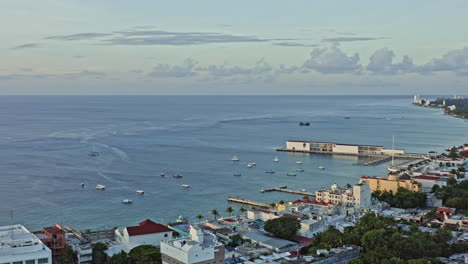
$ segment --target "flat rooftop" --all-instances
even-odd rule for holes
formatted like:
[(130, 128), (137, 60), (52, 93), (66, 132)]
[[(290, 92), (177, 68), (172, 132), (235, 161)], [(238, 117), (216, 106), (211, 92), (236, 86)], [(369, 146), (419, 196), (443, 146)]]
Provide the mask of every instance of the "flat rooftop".
[(4, 226), (0, 227), (0, 255), (20, 254), (42, 250), (48, 249), (47, 247), (43, 247), (43, 244), (36, 235), (32, 233), (23, 226), (21, 225), (13, 225), (9, 226)]
[(384, 146), (376, 145), (370, 145), (352, 144), (346, 144), (334, 142), (324, 142), (316, 141), (294, 140), (287, 140), (287, 142), (297, 142), (299, 143), (304, 142), (308, 143), (325, 144), (332, 144), (348, 146), (355, 146), (372, 147), (382, 147)]

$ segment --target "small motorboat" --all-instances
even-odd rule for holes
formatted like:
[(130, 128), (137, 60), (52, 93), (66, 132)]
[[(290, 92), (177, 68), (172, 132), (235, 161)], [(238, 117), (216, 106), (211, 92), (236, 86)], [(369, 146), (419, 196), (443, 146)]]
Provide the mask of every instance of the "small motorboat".
[(287, 173), (287, 176), (296, 176), (296, 173)]
[(296, 164), (303, 164), (303, 162), (301, 161), (296, 161)]
[(166, 176), (165, 175), (165, 173), (164, 172), (160, 172), (159, 176), (160, 175), (162, 177)]
[(248, 168), (252, 168), (254, 165), (252, 163), (248, 163), (247, 166)]
[(275, 162), (279, 162), (279, 158), (277, 157), (276, 157), (272, 160)]
[(187, 184), (182, 184), (181, 187), (188, 188), (191, 186)]
[(144, 190), (137, 190), (136, 193), (139, 194), (143, 195), (144, 194)]
[(129, 199), (125, 199), (120, 201), (122, 202), (120, 203), (125, 204), (131, 204), (133, 201)]
[(177, 174), (172, 176), (175, 178), (183, 178), (183, 175)]
[(85, 185), (84, 183), (81, 183), (81, 186), (82, 188), (86, 186)]
[(308, 122), (299, 122), (299, 126), (310, 126), (310, 123)]
[(350, 117), (345, 117), (345, 119), (350, 119)]
[(240, 159), (236, 156), (234, 156), (230, 159), (233, 161), (240, 161)]
[(317, 167), (321, 170), (325, 170), (325, 167), (321, 166)]
[(303, 168), (297, 168), (296, 171), (301, 172), (305, 171), (304, 170)]
[(261, 189), (260, 192), (263, 193), (266, 191), (263, 189)]
[(279, 186), (276, 188), (282, 189), (286, 189), (287, 187), (287, 185), (281, 185), (283, 186)]
[(105, 186), (103, 185), (98, 184), (97, 186), (96, 184), (96, 189), (99, 190), (105, 190)]
[(266, 173), (276, 173), (272, 170), (267, 170)]
[(241, 176), (241, 173), (240, 172), (236, 172), (235, 174), (234, 172), (234, 176)]
[(306, 192), (306, 190), (304, 189), (300, 189), (300, 192)]
[(90, 156), (99, 156), (100, 153), (96, 151), (92, 151), (87, 154)]
[(385, 120), (391, 120), (391, 118), (390, 117), (386, 117)]

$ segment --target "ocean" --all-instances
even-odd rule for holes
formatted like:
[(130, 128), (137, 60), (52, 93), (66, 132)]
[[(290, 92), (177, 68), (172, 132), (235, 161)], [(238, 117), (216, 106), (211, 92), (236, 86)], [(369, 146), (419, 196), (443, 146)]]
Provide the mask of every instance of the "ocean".
[[(179, 215), (194, 220), (199, 213), (209, 219), (211, 210), (216, 209), (224, 216), (226, 207), (231, 206), (238, 210), (240, 206), (226, 202), (228, 195), (266, 203), (302, 198), (297, 195), (278, 193), (260, 193), (260, 189), (285, 185), (291, 189), (312, 191), (336, 183), (340, 185), (357, 183), (362, 175), (385, 176), (388, 164), (372, 167), (352, 166), (357, 157), (341, 157), (275, 152), (289, 139), (379, 145), (391, 148), (394, 134), (396, 148), (403, 148), (408, 152), (421, 153), (467, 143), (468, 121), (444, 115), (440, 110), (412, 106), (410, 96), (0, 96), (0, 226), (20, 222), (32, 231), (56, 224), (91, 230), (133, 225), (147, 218), (164, 223), (173, 222)], [(286, 172), (294, 172), (297, 167), (296, 161), (303, 161), (304, 172), (298, 172), (296, 177), (287, 177)], [(120, 204), (121, 199), (133, 199), (133, 205)], [(95, 190), (97, 184), (106, 185), (106, 191)], [(299, 121), (310, 122), (310, 127), (298, 126)], [(246, 162), (257, 162), (255, 167), (247, 169)], [(91, 157), (87, 154), (95, 149), (100, 156)], [(183, 179), (172, 178), (172, 174), (183, 174)], [(135, 194), (136, 189), (144, 189), (145, 195)], [(234, 155), (240, 158), (240, 162), (230, 161)], [(277, 163), (273, 162), (275, 155), (281, 160)], [(166, 172), (166, 177), (158, 176), (161, 171)], [(181, 184), (189, 184), (191, 188), (182, 188)], [(275, 170), (274, 174), (264, 173), (270, 169)], [(325, 166), (326, 170), (319, 170), (317, 166)], [(243, 176), (232, 176), (239, 171)]]

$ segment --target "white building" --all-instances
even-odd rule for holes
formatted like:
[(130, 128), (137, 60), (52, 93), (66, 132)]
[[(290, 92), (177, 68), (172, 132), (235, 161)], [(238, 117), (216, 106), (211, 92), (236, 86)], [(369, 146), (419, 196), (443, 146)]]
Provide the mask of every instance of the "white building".
[(386, 149), (382, 146), (370, 145), (361, 145), (343, 144), (331, 142), (323, 142), (303, 141), (288, 140), (286, 143), (286, 147), (284, 150), (288, 151), (297, 152), (307, 152), (325, 154), (330, 154), (362, 156), (385, 155), (401, 155), (405, 153), (404, 150), (398, 149)]
[(158, 247), (160, 246), (161, 241), (173, 239), (173, 231), (166, 226), (159, 224), (147, 219), (136, 226), (125, 227), (125, 228), (116, 230), (116, 240), (121, 246), (124, 251), (128, 253), (132, 248), (142, 245), (152, 245)]
[(352, 189), (339, 188), (337, 184), (333, 184), (330, 189), (323, 189), (316, 191), (316, 201), (320, 202), (322, 201), (325, 203), (331, 203), (337, 205), (341, 205), (346, 207), (365, 208), (369, 208), (371, 205), (371, 192), (369, 186), (365, 184), (360, 184), (354, 185)]
[(171, 240), (161, 242), (161, 246), (162, 264), (203, 264), (207, 263), (216, 264), (223, 264), (225, 260), (224, 244), (218, 242), (216, 236), (210, 233), (205, 232), (199, 227), (192, 226), (191, 224), (188, 238), (182, 238)]
[(279, 218), (279, 216), (277, 212), (264, 209), (254, 209), (256, 210), (251, 210), (247, 211), (247, 219), (254, 220), (260, 220), (265, 221), (277, 218)]
[(73, 249), (76, 253), (77, 257), (77, 263), (80, 264), (91, 264), (92, 262), (92, 245), (90, 244), (83, 245), (75, 244), (77, 245), (73, 245)]
[(0, 227), (0, 263), (5, 264), (52, 264), (52, 251), (39, 240), (34, 234), (30, 232), (22, 225), (13, 225), (11, 226), (6, 226)]
[(420, 175), (418, 176), (412, 177), (413, 180), (421, 184), (423, 192), (427, 192), (427, 193), (431, 192), (434, 185), (439, 185), (440, 187), (448, 185), (447, 184), (447, 178), (443, 178), (439, 176), (434, 176)]

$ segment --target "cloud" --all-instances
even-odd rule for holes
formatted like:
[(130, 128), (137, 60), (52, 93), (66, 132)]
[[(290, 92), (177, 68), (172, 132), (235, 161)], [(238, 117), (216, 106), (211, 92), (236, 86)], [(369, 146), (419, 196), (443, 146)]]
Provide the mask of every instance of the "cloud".
[(172, 45), (176, 46), (189, 45), (196, 45), (216, 43), (241, 43), (264, 42), (279, 40), (285, 40), (283, 39), (267, 39), (251, 36), (234, 35), (221, 33), (197, 32), (174, 32), (158, 30), (135, 30), (133, 31), (127, 31), (115, 32), (116, 34), (112, 38), (103, 40), (101, 44), (114, 45)]
[(197, 75), (197, 73), (194, 69), (197, 63), (194, 59), (188, 58), (180, 65), (159, 64), (154, 67), (152, 71), (147, 75), (154, 78), (178, 78), (189, 77)]
[(292, 42), (276, 42), (278, 43), (273, 43), (273, 45), (281, 46), (292, 47), (318, 47), (318, 45), (316, 44), (307, 44)]
[(69, 78), (84, 78), (101, 79), (107, 76), (107, 73), (98, 71), (94, 71), (84, 70), (83, 71), (74, 73), (69, 73), (62, 75)]
[(416, 67), (414, 64), (412, 59), (408, 56), (404, 56), (400, 63), (393, 63), (393, 58), (394, 60), (395, 55), (393, 51), (387, 48), (383, 48), (375, 51), (371, 56), (369, 62), (366, 68), (369, 71), (376, 74), (391, 75), (403, 73), (407, 73), (415, 71)]
[(55, 40), (77, 41), (78, 40), (86, 40), (99, 38), (111, 36), (113, 35), (109, 33), (98, 33), (90, 32), (88, 33), (83, 33), (68, 35), (60, 35), (50, 36), (46, 37), (46, 39)]
[(317, 48), (313, 49), (311, 53), (309, 58), (305, 61), (302, 67), (306, 70), (313, 70), (325, 74), (360, 73), (362, 67), (360, 63), (359, 64), (360, 59), (358, 54), (356, 53), (353, 55), (348, 56), (336, 46), (328, 48)]
[(324, 42), (347, 42), (364, 41), (369, 41), (385, 39), (386, 38), (378, 37), (335, 37), (331, 38), (325, 38), (321, 40)]
[(32, 48), (36, 48), (40, 47), (40, 45), (36, 43), (27, 43), (25, 44), (19, 45), (12, 48), (12, 49), (16, 50), (25, 49)]
[(210, 65), (206, 67), (201, 67), (197, 68), (197, 70), (209, 73), (213, 77), (218, 78), (245, 75), (257, 76), (265, 74), (272, 73), (274, 68), (268, 64), (264, 59), (260, 59), (262, 60), (257, 61), (253, 67), (228, 66), (226, 65)]
[(458, 75), (468, 75), (468, 47), (463, 47), (465, 48), (461, 49), (450, 51), (445, 54), (440, 58), (436, 58), (424, 65), (418, 67), (418, 71), (424, 74), (436, 72), (448, 71), (453, 72)]
[(10, 80), (27, 79), (41, 79), (51, 77), (53, 77), (57, 75), (49, 74), (8, 74), (6, 75), (0, 75), (0, 81)]

